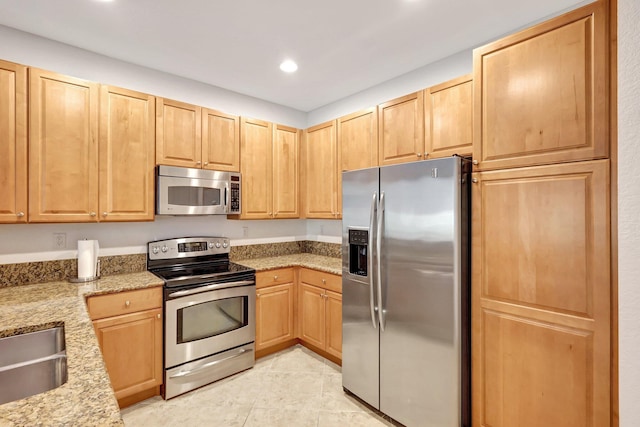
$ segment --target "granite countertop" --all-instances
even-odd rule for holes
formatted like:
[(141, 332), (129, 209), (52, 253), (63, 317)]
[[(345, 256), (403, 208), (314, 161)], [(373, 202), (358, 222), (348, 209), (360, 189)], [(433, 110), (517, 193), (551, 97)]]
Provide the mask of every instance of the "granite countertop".
[(295, 254), (261, 258), (238, 260), (233, 260), (235, 262), (257, 270), (255, 271), (264, 271), (278, 268), (293, 267), (299, 266), (317, 270), (337, 275), (341, 275), (342, 271), (342, 259), (306, 253)]
[(123, 425), (119, 409), (105, 368), (96, 336), (85, 305), (85, 298), (89, 296), (163, 285), (162, 281), (152, 274), (145, 271), (136, 273), (109, 276), (87, 284), (74, 284), (64, 281), (0, 288), (0, 337), (44, 329), (56, 325), (64, 324), (68, 371), (68, 381), (58, 388), (23, 399), (0, 405), (0, 426), (106, 426)]

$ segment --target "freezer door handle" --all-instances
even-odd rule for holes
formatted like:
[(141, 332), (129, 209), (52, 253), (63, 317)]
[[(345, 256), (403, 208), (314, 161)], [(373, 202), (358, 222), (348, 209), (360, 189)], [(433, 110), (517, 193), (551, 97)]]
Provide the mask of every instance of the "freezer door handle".
[(369, 278), (369, 286), (370, 306), (371, 318), (374, 329), (377, 329), (376, 311), (375, 302), (375, 281), (373, 273), (373, 260), (374, 230), (376, 218), (378, 197), (377, 192), (374, 192), (372, 196), (370, 215), (368, 239), (367, 268), (367, 275)]
[(383, 233), (385, 202), (385, 193), (381, 192), (377, 210), (377, 221), (376, 244), (376, 264), (377, 272), (376, 276), (377, 280), (377, 301), (378, 305), (377, 309), (378, 313), (380, 328), (384, 333), (385, 327), (385, 313), (383, 308), (382, 287), (382, 243)]

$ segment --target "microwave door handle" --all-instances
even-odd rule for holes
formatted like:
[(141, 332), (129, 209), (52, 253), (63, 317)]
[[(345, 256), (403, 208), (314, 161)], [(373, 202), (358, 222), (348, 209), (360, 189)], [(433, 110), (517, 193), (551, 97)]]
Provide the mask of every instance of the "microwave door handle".
[(228, 199), (228, 183), (225, 183), (224, 196), (224, 204), (225, 212), (227, 213), (229, 212)]

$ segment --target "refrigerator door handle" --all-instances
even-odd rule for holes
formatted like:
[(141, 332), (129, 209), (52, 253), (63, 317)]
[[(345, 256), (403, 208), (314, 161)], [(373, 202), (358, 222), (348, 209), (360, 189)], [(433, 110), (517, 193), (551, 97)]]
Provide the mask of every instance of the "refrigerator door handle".
[(377, 276), (377, 291), (378, 313), (380, 328), (380, 330), (384, 332), (385, 328), (385, 313), (383, 308), (382, 289), (382, 266), (381, 268), (382, 260), (382, 237), (384, 221), (384, 215), (385, 193), (381, 192), (377, 210), (377, 221), (376, 244), (376, 257), (377, 261), (376, 265), (377, 271), (376, 278)]
[(367, 268), (367, 274), (369, 278), (370, 309), (373, 328), (377, 329), (376, 309), (375, 302), (375, 282), (373, 272), (373, 260), (374, 230), (377, 212), (377, 200), (378, 196), (376, 191), (372, 196), (370, 215), (368, 239)]

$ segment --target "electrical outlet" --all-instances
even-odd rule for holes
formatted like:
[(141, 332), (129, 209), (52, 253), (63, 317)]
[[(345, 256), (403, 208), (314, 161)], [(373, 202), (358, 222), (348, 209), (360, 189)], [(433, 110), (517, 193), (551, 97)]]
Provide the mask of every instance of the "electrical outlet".
[(54, 233), (53, 236), (53, 245), (54, 249), (65, 249), (66, 247), (66, 233)]
[(243, 237), (245, 238), (249, 237), (249, 230), (247, 226), (244, 226), (242, 227), (243, 231)]

